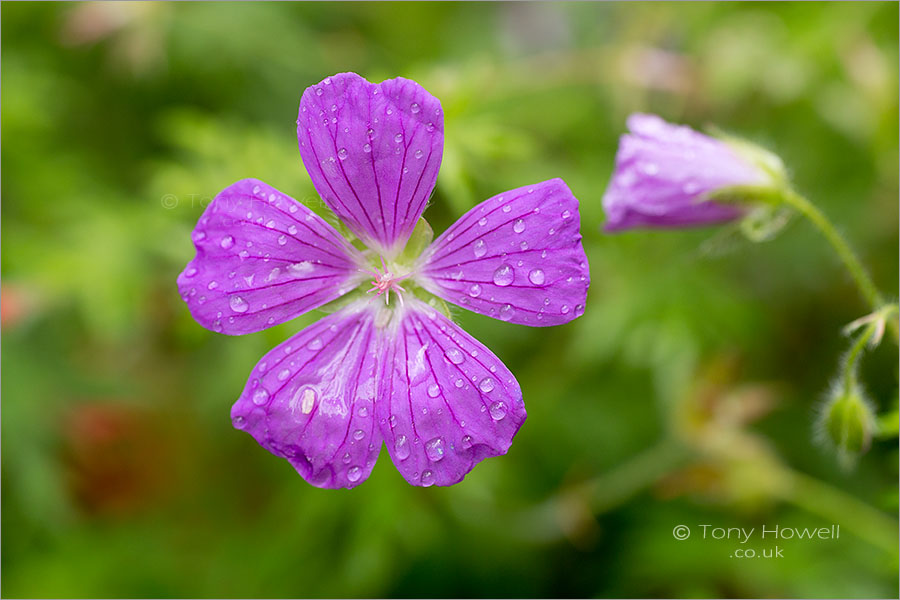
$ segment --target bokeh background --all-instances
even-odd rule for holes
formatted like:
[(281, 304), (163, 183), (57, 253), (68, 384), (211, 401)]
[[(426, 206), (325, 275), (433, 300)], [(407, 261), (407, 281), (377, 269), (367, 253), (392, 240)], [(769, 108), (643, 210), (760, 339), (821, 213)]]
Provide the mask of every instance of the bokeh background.
[[(3, 3), (2, 17), (2, 594), (7, 597), (466, 597), (730, 597), (896, 597), (898, 481), (896, 345), (890, 339), (863, 359), (862, 380), (884, 424), (884, 433), (849, 471), (816, 438), (815, 415), (849, 342), (839, 329), (868, 311), (827, 245), (808, 224), (796, 218), (770, 242), (750, 243), (734, 227), (603, 235), (601, 201), (627, 114), (641, 109), (698, 127), (712, 124), (767, 146), (783, 157), (798, 188), (839, 223), (887, 296), (896, 297), (898, 280), (898, 3), (532, 3), (302, 3)], [(229, 410), (260, 355), (318, 316), (312, 314), (262, 333), (232, 339), (197, 326), (176, 291), (175, 278), (194, 252), (188, 235), (205, 205), (221, 189), (240, 178), (258, 177), (297, 198), (316, 198), (298, 153), (293, 122), (303, 88), (347, 69), (376, 81), (400, 75), (415, 79), (443, 101), (447, 148), (428, 217), (438, 232), (481, 199), (529, 183), (562, 176), (581, 200), (583, 232), (593, 280), (585, 316), (565, 326), (536, 330), (459, 312), (459, 321), (507, 363), (521, 383), (530, 415), (507, 456), (486, 460), (456, 487), (421, 489), (406, 484), (383, 453), (369, 481), (352, 491), (317, 490), (230, 425)], [(730, 559), (737, 542), (700, 540), (700, 524), (749, 528), (842, 526), (839, 540), (782, 541), (783, 559)], [(680, 523), (692, 528), (691, 539), (678, 542), (671, 532)]]

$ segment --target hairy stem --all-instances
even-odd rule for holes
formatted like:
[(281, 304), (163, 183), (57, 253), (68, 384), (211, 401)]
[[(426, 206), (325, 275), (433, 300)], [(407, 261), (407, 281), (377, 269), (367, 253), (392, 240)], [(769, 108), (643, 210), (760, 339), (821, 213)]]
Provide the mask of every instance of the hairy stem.
[(863, 350), (877, 329), (876, 323), (871, 323), (858, 338), (847, 355), (843, 369), (843, 382), (845, 394), (849, 394), (857, 382), (857, 373), (856, 364)]
[(884, 303), (883, 298), (863, 266), (844, 238), (822, 212), (814, 205), (802, 196), (793, 192), (789, 192), (784, 195), (784, 200), (810, 221), (823, 235), (835, 250), (854, 280), (861, 294), (870, 305), (873, 311), (878, 310)]

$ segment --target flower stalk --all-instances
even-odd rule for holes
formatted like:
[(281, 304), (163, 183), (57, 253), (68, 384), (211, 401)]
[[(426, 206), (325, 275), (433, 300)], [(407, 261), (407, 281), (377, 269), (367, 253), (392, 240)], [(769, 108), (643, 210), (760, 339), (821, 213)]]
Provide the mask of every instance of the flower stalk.
[(853, 279), (860, 293), (874, 311), (882, 307), (884, 300), (868, 273), (846, 241), (824, 214), (817, 207), (804, 197), (791, 190), (787, 190), (783, 196), (783, 201), (792, 207), (807, 219), (820, 231), (838, 255)]

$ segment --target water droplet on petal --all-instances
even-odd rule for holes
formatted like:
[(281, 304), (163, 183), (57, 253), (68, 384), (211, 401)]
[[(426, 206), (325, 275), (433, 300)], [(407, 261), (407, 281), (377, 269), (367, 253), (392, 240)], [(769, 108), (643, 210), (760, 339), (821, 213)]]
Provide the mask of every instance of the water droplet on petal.
[(482, 291), (482, 287), (477, 283), (473, 283), (470, 287), (468, 291), (469, 296), (475, 298), (480, 295)]
[(481, 218), (480, 218), (478, 222), (479, 226), (485, 226), (487, 223), (487, 218), (483, 217)]
[(502, 207), (502, 212), (507, 213), (509, 213), (511, 210), (511, 205), (507, 204)]
[(563, 220), (570, 218), (571, 214), (569, 210), (564, 210), (561, 216)]
[(360, 479), (362, 472), (361, 467), (355, 466), (348, 469), (347, 474), (347, 479), (352, 483), (357, 481)]
[[(308, 414), (312, 411), (316, 398), (316, 392), (311, 388), (304, 388), (301, 392), (297, 392), (301, 400), (301, 412), (304, 414)], [(296, 401), (297, 396), (295, 396), (293, 401)]]
[(348, 155), (348, 151), (344, 148), (340, 148), (338, 151), (338, 158), (342, 160), (346, 159)]
[(253, 393), (252, 397), (252, 401), (255, 405), (260, 406), (266, 403), (269, 397), (267, 390), (261, 387)]
[(353, 436), (354, 440), (359, 441), (363, 439), (365, 435), (365, 433), (360, 429), (358, 429), (354, 431)]
[(420, 107), (418, 103), (413, 103), (410, 108), (412, 113), (417, 113), (420, 111)]
[(545, 280), (545, 275), (542, 269), (534, 269), (529, 273), (528, 277), (530, 282), (535, 285), (542, 285)]
[(522, 233), (525, 229), (525, 223), (523, 219), (518, 219), (514, 222), (513, 226), (513, 229), (515, 233)]
[(437, 437), (425, 443), (425, 452), (428, 459), (433, 462), (437, 462), (443, 459), (444, 455), (443, 439), (441, 437)]
[(509, 265), (503, 264), (495, 270), (493, 274), (493, 282), (497, 285), (503, 287), (511, 285), (514, 280), (514, 269)]
[(422, 473), (421, 482), (424, 487), (428, 487), (434, 484), (434, 476), (432, 470), (426, 470)]
[(403, 138), (403, 137), (402, 133), (398, 133), (394, 136), (394, 140), (397, 144), (398, 143), (402, 142)]
[(482, 392), (487, 393), (491, 392), (494, 388), (494, 382), (492, 378), (488, 377), (482, 379), (479, 384), (479, 388)]
[(284, 245), (285, 245), (287, 241), (287, 237), (285, 235), (281, 235), (277, 240), (278, 244), (283, 246)]
[(221, 248), (226, 249), (231, 248), (234, 244), (234, 238), (229, 235), (224, 237), (223, 237), (220, 243)]
[(322, 348), (323, 347), (323, 343), (321, 339), (317, 337), (310, 341), (308, 345), (308, 348), (312, 350), (318, 350)]
[(428, 396), (432, 398), (436, 398), (440, 393), (440, 388), (438, 384), (434, 383), (427, 388), (427, 392)]
[(454, 347), (449, 347), (445, 352), (446, 356), (450, 362), (457, 365), (462, 363), (465, 359), (463, 353), (459, 349)]
[(321, 96), (323, 92), (324, 91), (320, 88), (316, 88), (315, 91), (315, 92), (317, 96)]
[(499, 309), (498, 318), (503, 321), (510, 321), (513, 316), (513, 308), (510, 304), (506, 304)]
[(342, 462), (345, 464), (349, 464), (351, 457), (349, 453), (347, 452), (346, 454), (345, 452), (342, 458)]
[(585, 309), (584, 305), (579, 304), (575, 306), (574, 313), (576, 317), (578, 317), (584, 314)]
[(394, 452), (398, 460), (404, 460), (408, 458), (410, 454), (410, 450), (408, 440), (405, 435), (399, 435), (396, 440)]
[(490, 415), (493, 420), (499, 421), (506, 417), (506, 408), (503, 402), (499, 401), (491, 404), (489, 408)]
[(370, 153), (371, 151), (371, 146), (369, 143), (365, 143), (363, 147), (363, 151), (366, 153)]
[(468, 449), (472, 447), (473, 443), (472, 438), (470, 435), (464, 435), (461, 441), (461, 444), (464, 449)]
[(185, 277), (190, 278), (195, 276), (197, 272), (197, 269), (193, 267), (189, 267), (185, 272)]
[(483, 239), (478, 239), (473, 245), (473, 252), (476, 258), (480, 258), (484, 256), (487, 252), (486, 244)]
[(293, 275), (297, 277), (301, 277), (306, 275), (312, 271), (314, 267), (309, 261), (301, 261), (301, 262), (290, 264), (287, 268), (289, 272)]
[(416, 159), (421, 159), (423, 155), (424, 154), (422, 150), (419, 149), (414, 152), (414, 155)]
[(289, 369), (283, 369), (277, 374), (277, 378), (280, 382), (285, 380), (289, 377), (291, 373)]
[(229, 305), (231, 309), (235, 312), (239, 313), (243, 313), (247, 311), (249, 307), (248, 303), (244, 299), (236, 295), (234, 295), (229, 298)]

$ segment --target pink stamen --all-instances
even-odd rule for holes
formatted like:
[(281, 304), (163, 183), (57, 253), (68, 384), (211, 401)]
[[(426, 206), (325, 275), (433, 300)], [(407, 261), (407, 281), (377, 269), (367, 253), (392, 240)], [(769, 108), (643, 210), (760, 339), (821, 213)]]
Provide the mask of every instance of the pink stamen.
[(394, 276), (388, 269), (383, 257), (380, 257), (382, 265), (382, 273), (377, 270), (373, 271), (362, 269), (362, 271), (374, 277), (374, 279), (371, 283), (372, 287), (367, 293), (375, 292), (377, 296), (385, 295), (385, 303), (389, 305), (390, 294), (391, 290), (395, 291), (402, 307), (403, 303), (402, 295), (398, 292), (407, 292), (399, 283), (399, 282), (409, 277), (411, 273), (398, 277)]

